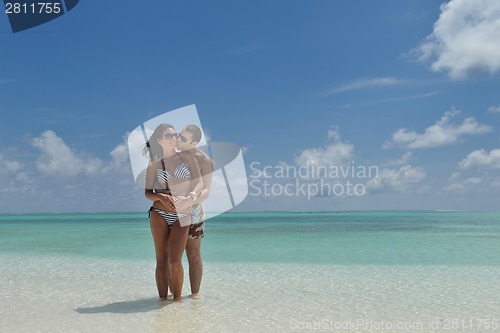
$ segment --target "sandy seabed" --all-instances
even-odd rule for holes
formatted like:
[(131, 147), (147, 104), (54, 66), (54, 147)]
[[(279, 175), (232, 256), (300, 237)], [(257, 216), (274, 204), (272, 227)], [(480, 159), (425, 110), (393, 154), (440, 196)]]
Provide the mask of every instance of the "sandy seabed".
[(500, 266), (416, 266), (259, 264), (236, 264), (206, 263), (200, 299), (190, 299), (186, 265), (183, 303), (157, 300), (154, 279), (154, 262), (144, 261), (57, 257), (39, 257), (0, 255), (0, 332), (7, 332), (226, 332), (459, 332), (500, 332), (500, 289), (498, 285)]

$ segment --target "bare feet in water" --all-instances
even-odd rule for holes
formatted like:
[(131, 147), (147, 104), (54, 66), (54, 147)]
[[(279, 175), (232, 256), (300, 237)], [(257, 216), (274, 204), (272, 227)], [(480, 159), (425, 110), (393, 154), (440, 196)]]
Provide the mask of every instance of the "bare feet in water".
[(172, 300), (173, 299), (173, 295), (172, 294), (168, 294), (168, 296), (166, 297), (160, 297), (159, 299), (162, 301)]
[(191, 296), (192, 299), (199, 299), (200, 297), (199, 293), (192, 293)]

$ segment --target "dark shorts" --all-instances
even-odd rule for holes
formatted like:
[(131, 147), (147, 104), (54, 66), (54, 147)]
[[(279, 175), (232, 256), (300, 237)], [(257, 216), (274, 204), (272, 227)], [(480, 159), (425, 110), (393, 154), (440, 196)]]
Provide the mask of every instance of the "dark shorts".
[(197, 205), (193, 210), (191, 214), (192, 223), (191, 224), (189, 232), (188, 239), (194, 240), (203, 238), (204, 236), (204, 221), (205, 217), (204, 215), (203, 206), (201, 205)]

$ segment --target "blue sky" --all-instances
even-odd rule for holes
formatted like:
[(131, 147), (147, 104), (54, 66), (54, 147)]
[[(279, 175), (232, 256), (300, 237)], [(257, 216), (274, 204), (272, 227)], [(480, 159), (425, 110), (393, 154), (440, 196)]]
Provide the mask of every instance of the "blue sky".
[[(203, 126), (211, 141), (230, 141), (243, 148), (249, 181), (255, 181), (246, 200), (237, 209), (244, 210), (439, 209), (497, 209), (500, 186), (500, 51), (500, 4), (497, 0), (405, 1), (288, 1), (144, 2), (121, 1), (117, 3), (88, 0), (80, 2), (71, 12), (49, 23), (16, 34), (11, 32), (6, 14), (0, 14), (0, 213), (45, 212), (145, 211), (149, 207), (140, 189), (134, 186), (126, 149), (126, 135), (143, 121), (177, 108), (195, 103)], [(288, 195), (277, 193), (287, 184), (296, 184), (295, 179), (273, 176), (269, 180), (277, 191), (264, 196), (262, 168), (277, 171), (281, 167), (313, 167), (377, 166), (377, 177), (351, 177), (351, 181), (363, 187), (364, 195)], [(332, 185), (346, 181), (331, 176), (324, 180)], [(319, 179), (299, 179), (304, 183), (318, 183)]]

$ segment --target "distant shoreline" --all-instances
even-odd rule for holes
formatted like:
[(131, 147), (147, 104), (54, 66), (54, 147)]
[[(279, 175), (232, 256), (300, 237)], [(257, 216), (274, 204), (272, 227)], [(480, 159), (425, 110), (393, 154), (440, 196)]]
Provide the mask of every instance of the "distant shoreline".
[[(327, 211), (323, 210), (319, 211), (285, 211), (281, 210), (263, 211), (234, 211), (226, 212), (220, 215), (256, 214), (321, 214), (364, 213), (402, 213), (406, 212), (411, 213), (491, 213), (500, 212), (500, 210), (447, 210), (443, 209), (433, 210), (385, 210), (387, 209), (379, 210), (363, 210), (337, 210)], [(4, 213), (0, 212), (0, 216), (24, 216), (57, 215), (103, 215), (110, 214), (114, 215), (147, 214), (146, 210), (131, 212), (44, 212), (22, 213)], [(206, 212), (207, 215), (214, 214), (210, 212)]]

